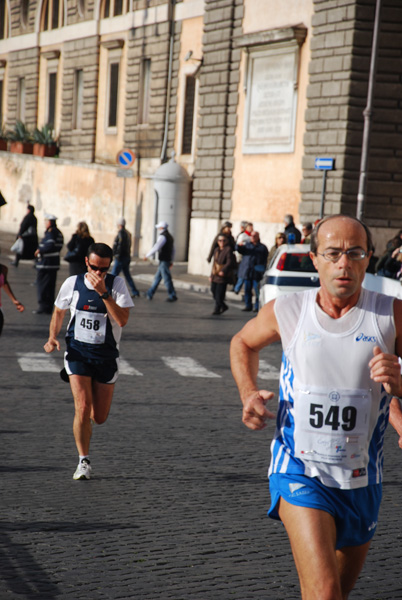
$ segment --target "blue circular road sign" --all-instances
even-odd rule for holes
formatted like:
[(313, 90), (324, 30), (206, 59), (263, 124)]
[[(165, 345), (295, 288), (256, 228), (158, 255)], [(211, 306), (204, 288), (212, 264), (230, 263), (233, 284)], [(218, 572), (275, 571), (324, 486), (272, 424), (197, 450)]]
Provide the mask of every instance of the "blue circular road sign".
[(117, 155), (117, 162), (120, 168), (130, 168), (133, 164), (136, 158), (134, 152), (129, 149), (122, 149)]

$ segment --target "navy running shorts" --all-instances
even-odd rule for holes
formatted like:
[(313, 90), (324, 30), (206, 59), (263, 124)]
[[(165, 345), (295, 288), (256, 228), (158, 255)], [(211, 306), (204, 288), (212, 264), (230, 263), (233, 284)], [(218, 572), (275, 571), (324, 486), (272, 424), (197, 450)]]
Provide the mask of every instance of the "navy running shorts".
[(85, 359), (85, 361), (75, 360), (68, 360), (68, 353), (66, 353), (64, 362), (66, 371), (68, 375), (77, 375), (90, 377), (99, 383), (110, 384), (114, 384), (118, 377), (118, 359), (109, 359), (104, 361)]
[(269, 477), (271, 500), (271, 505), (267, 514), (274, 519), (280, 520), (277, 508), (280, 497), (289, 503), (298, 506), (308, 507), (322, 510), (331, 514), (335, 520), (337, 534), (336, 549), (351, 546), (360, 546), (370, 541), (376, 530), (380, 505), (382, 497), (382, 484), (376, 484), (351, 490), (347, 489), (332, 488), (324, 485), (315, 477), (310, 477), (303, 475), (281, 474), (273, 474)]

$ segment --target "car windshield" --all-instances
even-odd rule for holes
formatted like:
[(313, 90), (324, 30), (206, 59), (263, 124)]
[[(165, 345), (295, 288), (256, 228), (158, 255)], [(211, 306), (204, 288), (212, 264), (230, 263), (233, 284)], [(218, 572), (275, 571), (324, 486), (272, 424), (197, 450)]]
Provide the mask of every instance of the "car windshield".
[(283, 253), (280, 258), (278, 262), (277, 269), (283, 271), (311, 272), (316, 272), (316, 270), (311, 259), (309, 255), (305, 253)]

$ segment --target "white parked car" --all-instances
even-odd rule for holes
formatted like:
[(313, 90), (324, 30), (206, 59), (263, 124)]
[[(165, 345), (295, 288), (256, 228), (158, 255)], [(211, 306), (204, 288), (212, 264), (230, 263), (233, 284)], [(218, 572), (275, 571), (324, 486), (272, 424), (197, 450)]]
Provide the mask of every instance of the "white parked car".
[[(305, 244), (286, 244), (279, 247), (268, 267), (260, 284), (260, 306), (281, 295), (304, 290), (320, 286), (318, 274), (309, 256), (310, 246)], [(402, 299), (402, 286), (400, 281), (367, 273), (362, 285), (367, 289), (383, 293)]]

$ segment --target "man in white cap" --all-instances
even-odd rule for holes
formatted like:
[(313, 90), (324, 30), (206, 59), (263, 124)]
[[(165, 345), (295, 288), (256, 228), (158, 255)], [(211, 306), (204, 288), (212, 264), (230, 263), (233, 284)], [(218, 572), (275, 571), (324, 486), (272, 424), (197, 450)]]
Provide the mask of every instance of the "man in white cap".
[(129, 268), (131, 259), (131, 234), (126, 228), (126, 220), (122, 217), (118, 219), (117, 224), (119, 229), (113, 244), (113, 264), (112, 275), (117, 276), (122, 271), (130, 289), (132, 298), (140, 295), (131, 276)]
[(173, 302), (177, 300), (177, 296), (174, 287), (170, 271), (173, 262), (175, 250), (174, 247), (174, 240), (172, 236), (168, 231), (168, 225), (165, 221), (161, 221), (155, 226), (159, 233), (158, 239), (152, 248), (146, 255), (145, 260), (158, 252), (159, 265), (152, 284), (146, 293), (147, 299), (151, 301), (161, 280), (163, 279), (168, 292), (167, 302)]
[(36, 267), (37, 271), (37, 287), (38, 309), (33, 311), (33, 313), (40, 314), (52, 314), (55, 297), (55, 292), (57, 273), (60, 267), (60, 254), (64, 240), (61, 231), (57, 228), (56, 223), (57, 217), (52, 214), (45, 214), (45, 226), (46, 228), (44, 236), (40, 243), (35, 255), (37, 259)]

